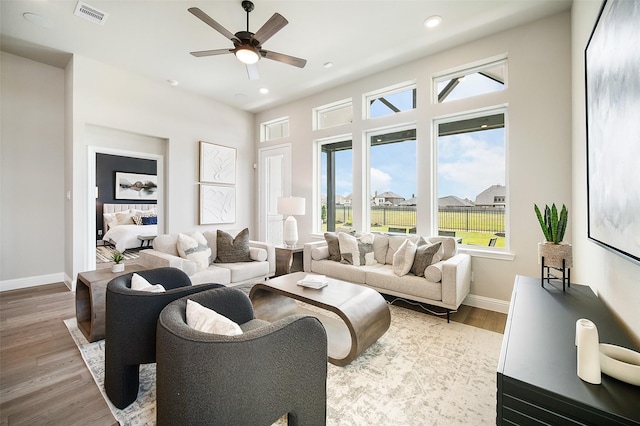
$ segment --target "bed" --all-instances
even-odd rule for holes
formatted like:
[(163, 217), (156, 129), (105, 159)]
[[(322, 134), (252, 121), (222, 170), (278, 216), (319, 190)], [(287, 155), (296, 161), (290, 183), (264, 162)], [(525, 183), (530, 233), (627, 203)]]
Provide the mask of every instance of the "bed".
[(127, 249), (138, 248), (141, 246), (141, 241), (137, 236), (156, 236), (158, 231), (157, 224), (157, 204), (109, 204), (105, 203), (103, 206), (103, 229), (107, 230), (103, 237), (103, 241), (115, 246), (116, 250), (122, 253)]

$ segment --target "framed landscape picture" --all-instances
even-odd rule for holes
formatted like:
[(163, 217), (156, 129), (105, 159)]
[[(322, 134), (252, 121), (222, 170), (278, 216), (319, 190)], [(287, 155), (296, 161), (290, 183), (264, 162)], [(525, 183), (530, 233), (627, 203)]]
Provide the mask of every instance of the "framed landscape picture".
[(236, 183), (236, 149), (229, 147), (201, 141), (200, 144), (200, 182), (233, 185)]
[(157, 200), (157, 175), (153, 175), (119, 172), (115, 172), (115, 199), (140, 200)]
[(236, 209), (236, 191), (235, 187), (215, 185), (200, 184), (200, 225), (211, 224), (235, 223)]
[(640, 1), (608, 0), (604, 3), (585, 52), (587, 137), (587, 192), (588, 214), (588, 238), (602, 246), (640, 263), (640, 181), (638, 169), (640, 154), (640, 45)]

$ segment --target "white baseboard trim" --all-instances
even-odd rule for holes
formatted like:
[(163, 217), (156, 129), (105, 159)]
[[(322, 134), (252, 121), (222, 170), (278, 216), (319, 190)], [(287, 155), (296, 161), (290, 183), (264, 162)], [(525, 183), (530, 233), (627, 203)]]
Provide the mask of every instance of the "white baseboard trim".
[(64, 282), (70, 289), (66, 274), (61, 272), (59, 273), (49, 274), (45, 275), (7, 280), (0, 281), (0, 292), (5, 291), (19, 289), (60, 282)]
[(479, 308), (502, 313), (507, 314), (509, 310), (510, 302), (471, 294), (469, 294), (462, 303), (466, 305)]

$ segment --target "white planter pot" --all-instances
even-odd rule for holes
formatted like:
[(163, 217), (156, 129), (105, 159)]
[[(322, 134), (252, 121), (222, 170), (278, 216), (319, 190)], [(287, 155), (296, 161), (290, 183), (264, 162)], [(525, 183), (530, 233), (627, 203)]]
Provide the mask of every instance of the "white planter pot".
[(123, 272), (124, 270), (125, 265), (122, 263), (118, 263), (120, 264), (113, 264), (111, 269), (113, 273)]
[(571, 268), (573, 263), (572, 252), (572, 248), (571, 244), (562, 242), (558, 244), (556, 244), (549, 242), (538, 243), (538, 259), (540, 264), (543, 256), (545, 260), (544, 264), (551, 267), (560, 268), (564, 267), (563, 266), (562, 262), (564, 258), (565, 263), (564, 268)]

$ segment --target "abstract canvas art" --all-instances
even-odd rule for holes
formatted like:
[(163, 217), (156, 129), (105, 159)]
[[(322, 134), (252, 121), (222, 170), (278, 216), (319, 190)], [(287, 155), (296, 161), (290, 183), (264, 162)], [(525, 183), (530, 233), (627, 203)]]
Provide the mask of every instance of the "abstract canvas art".
[(236, 183), (236, 149), (224, 146), (200, 141), (200, 182), (223, 184), (228, 184), (232, 185)]
[(116, 172), (115, 177), (115, 199), (142, 200), (157, 200), (157, 175), (151, 175), (132, 173)]
[(640, 261), (640, 139), (640, 27), (640, 1), (609, 0), (604, 2), (601, 12), (585, 51), (587, 134), (588, 236), (591, 240), (636, 262)]
[(200, 184), (200, 225), (212, 224), (234, 223), (236, 214), (236, 191), (235, 187), (216, 185), (212, 185)]

